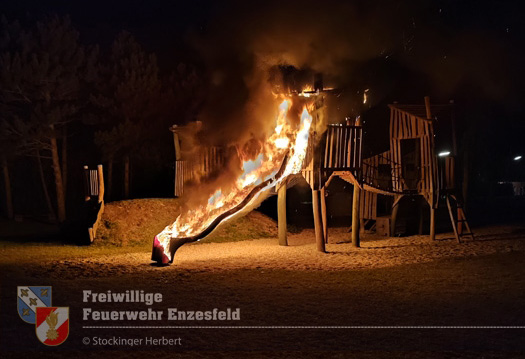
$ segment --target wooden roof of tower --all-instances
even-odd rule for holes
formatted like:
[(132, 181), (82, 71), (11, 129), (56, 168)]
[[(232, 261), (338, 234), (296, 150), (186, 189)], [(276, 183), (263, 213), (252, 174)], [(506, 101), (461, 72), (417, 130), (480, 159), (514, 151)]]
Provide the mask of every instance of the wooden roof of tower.
[[(390, 109), (394, 109), (405, 113), (413, 116), (423, 121), (427, 121), (426, 109), (425, 105), (415, 105), (399, 104), (395, 103), (388, 105)], [(438, 105), (430, 105), (431, 112), (432, 114), (432, 118), (440, 117), (440, 116), (449, 114), (454, 104), (440, 104)]]

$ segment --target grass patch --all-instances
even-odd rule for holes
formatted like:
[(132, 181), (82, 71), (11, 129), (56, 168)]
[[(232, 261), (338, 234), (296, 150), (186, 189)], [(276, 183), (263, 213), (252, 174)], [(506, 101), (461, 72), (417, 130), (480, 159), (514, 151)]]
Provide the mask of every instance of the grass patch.
[(93, 258), (99, 256), (141, 252), (151, 250), (151, 243), (140, 246), (131, 247), (101, 246), (103, 245), (93, 246), (83, 246), (55, 243), (32, 243), (12, 241), (0, 241), (0, 265), (13, 264), (20, 264), (25, 263), (40, 264), (45, 261), (50, 260), (57, 260), (75, 258), (75, 259), (84, 258)]
[[(12, 227), (4, 226), (0, 232), (0, 264), (40, 263), (46, 260), (56, 260), (72, 258), (82, 258), (129, 253), (151, 251), (152, 241), (155, 236), (175, 220), (179, 213), (179, 201), (175, 199), (136, 199), (108, 203), (105, 207), (105, 211), (94, 243), (89, 246), (79, 246), (70, 241), (65, 242), (60, 239), (57, 226), (34, 224), (33, 222), (23, 223), (8, 222)], [(226, 224), (202, 241), (206, 243), (215, 242), (229, 242), (271, 237), (277, 236), (277, 225), (272, 219), (256, 211), (252, 211), (247, 216), (237, 219)]]
[(94, 244), (96, 246), (140, 246), (146, 243), (151, 244), (154, 236), (164, 229), (168, 224), (172, 223), (179, 213), (179, 201), (176, 199), (136, 199), (132, 200), (119, 201), (106, 204), (100, 227), (97, 232), (97, 237)]
[[(180, 211), (178, 199), (137, 199), (131, 200), (114, 202), (106, 204), (104, 213), (94, 246), (108, 246), (127, 247), (151, 245), (154, 236), (175, 220)], [(247, 215), (226, 224), (202, 241), (206, 243), (215, 242), (228, 242), (273, 237), (277, 235), (277, 225), (272, 219), (256, 211), (252, 211)]]
[(270, 218), (257, 211), (252, 211), (247, 215), (232, 221), (226, 224), (201, 241), (199, 243), (222, 242), (231, 242), (261, 238), (277, 237), (277, 224)]

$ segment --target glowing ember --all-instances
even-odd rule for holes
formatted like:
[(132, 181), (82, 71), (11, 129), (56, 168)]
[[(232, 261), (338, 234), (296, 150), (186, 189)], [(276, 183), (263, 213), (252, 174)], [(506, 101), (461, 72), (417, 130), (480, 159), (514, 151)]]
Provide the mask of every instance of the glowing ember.
[(368, 100), (368, 96), (367, 92), (368, 94), (369, 89), (365, 89), (367, 90), (364, 90), (363, 97), (363, 104), (366, 104)]
[(297, 95), (304, 97), (310, 97), (313, 95), (315, 95), (319, 93), (315, 91), (314, 91), (313, 87), (309, 86), (304, 87), (306, 88), (301, 89), (303, 90)]
[[(312, 117), (304, 107), (299, 127), (295, 129), (287, 120), (287, 115), (291, 105), (291, 100), (284, 100), (280, 105), (274, 131), (265, 142), (261, 151), (255, 159), (245, 159), (243, 153), (239, 153), (242, 163), (243, 172), (235, 181), (230, 190), (225, 194), (220, 188), (209, 198), (206, 204), (182, 213), (173, 224), (168, 226), (159, 234), (155, 237), (154, 250), (161, 250), (163, 259), (173, 260), (169, 249), (171, 238), (184, 238), (193, 237), (200, 234), (208, 228), (218, 217), (240, 205), (250, 194), (252, 196), (242, 209), (249, 207), (260, 200), (259, 196), (274, 186), (279, 185), (287, 176), (297, 173), (301, 170), (306, 153)], [(252, 192), (258, 185), (263, 185), (254, 196)], [(228, 220), (237, 213), (233, 213), (221, 221)]]

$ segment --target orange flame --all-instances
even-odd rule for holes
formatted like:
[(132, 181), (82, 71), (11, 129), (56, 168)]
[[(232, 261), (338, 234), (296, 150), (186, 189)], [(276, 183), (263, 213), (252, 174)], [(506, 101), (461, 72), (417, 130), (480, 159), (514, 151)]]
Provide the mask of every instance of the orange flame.
[[(171, 238), (180, 238), (194, 236), (205, 230), (213, 221), (216, 217), (240, 204), (253, 188), (264, 181), (271, 180), (247, 205), (258, 203), (260, 195), (274, 186), (278, 185), (291, 174), (296, 174), (301, 170), (307, 149), (309, 134), (312, 118), (306, 107), (303, 109), (299, 129), (295, 129), (287, 121), (288, 112), (291, 106), (291, 100), (286, 99), (280, 104), (275, 128), (273, 132), (263, 145), (262, 150), (255, 159), (243, 161), (242, 167), (243, 172), (235, 181), (234, 185), (228, 193), (223, 193), (220, 188), (208, 199), (207, 204), (197, 207), (179, 215), (175, 222), (164, 229), (157, 237), (166, 255), (171, 260), (168, 249)], [(273, 178), (278, 172), (287, 154), (288, 158), (286, 165), (279, 178)]]

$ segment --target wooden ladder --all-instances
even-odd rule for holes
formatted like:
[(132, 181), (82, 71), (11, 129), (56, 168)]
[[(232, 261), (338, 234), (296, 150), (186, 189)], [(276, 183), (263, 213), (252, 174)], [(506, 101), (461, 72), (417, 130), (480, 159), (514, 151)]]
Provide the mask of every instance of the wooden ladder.
[[(471, 230), (466, 217), (463, 207), (462, 203), (453, 195), (447, 193), (446, 200), (448, 209), (452, 225), (456, 239), (460, 244), (463, 237), (471, 237), (474, 241), (474, 234)], [(455, 201), (457, 210), (457, 217), (454, 216), (450, 199), (452, 198)], [(463, 225), (465, 225), (467, 232), (463, 232)]]

